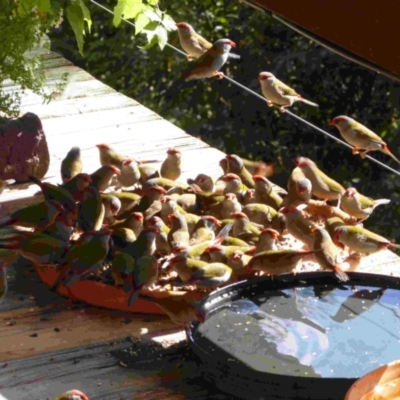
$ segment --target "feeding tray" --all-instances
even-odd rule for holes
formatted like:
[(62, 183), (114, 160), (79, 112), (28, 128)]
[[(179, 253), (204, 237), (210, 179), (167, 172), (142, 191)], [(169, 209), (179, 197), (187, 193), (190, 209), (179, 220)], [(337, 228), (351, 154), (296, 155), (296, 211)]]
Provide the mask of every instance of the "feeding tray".
[[(94, 306), (136, 313), (155, 314), (165, 314), (157, 304), (139, 297), (132, 306), (128, 307), (128, 301), (130, 294), (123, 291), (122, 287), (90, 280), (80, 280), (72, 285), (68, 288), (62, 284), (58, 286), (57, 292), (62, 295), (76, 301), (80, 301)], [(155, 291), (143, 290), (140, 292), (155, 298), (162, 298), (174, 296), (190, 296), (197, 300), (202, 299), (206, 294), (202, 292), (178, 291)], [(35, 266), (35, 269), (40, 279), (49, 287), (53, 287), (59, 275), (59, 271), (53, 267)]]
[(189, 344), (202, 361), (200, 365), (206, 378), (213, 381), (219, 388), (236, 396), (254, 399), (343, 399), (353, 382), (371, 371), (396, 359), (400, 359), (400, 278), (383, 275), (349, 272), (350, 281), (343, 285), (329, 272), (312, 272), (293, 275), (285, 274), (273, 279), (263, 277), (237, 283), (211, 293), (199, 303), (199, 310), (205, 317), (205, 323), (193, 322), (187, 330)]

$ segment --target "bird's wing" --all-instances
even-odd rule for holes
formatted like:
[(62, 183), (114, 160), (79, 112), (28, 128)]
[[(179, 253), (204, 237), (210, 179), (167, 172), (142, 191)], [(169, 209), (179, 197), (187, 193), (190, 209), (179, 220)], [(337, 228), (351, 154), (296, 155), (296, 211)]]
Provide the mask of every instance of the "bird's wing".
[(193, 39), (195, 43), (197, 43), (199, 48), (204, 51), (205, 51), (209, 50), (212, 46), (212, 44), (206, 40), (206, 39), (201, 36), (197, 34), (194, 36), (192, 36)]
[(203, 71), (207, 71), (213, 63), (217, 55), (218, 55), (214, 48), (211, 48), (205, 53), (195, 61), (194, 60), (193, 65), (190, 69), (191, 73), (194, 74), (202, 73)]
[(283, 95), (297, 96), (298, 94), (296, 91), (285, 84), (281, 81), (277, 79), (274, 80), (273, 84), (279, 92)]
[(379, 136), (370, 130), (369, 129), (353, 128), (353, 131), (356, 139), (363, 140), (369, 140), (376, 143), (382, 143), (383, 141)]

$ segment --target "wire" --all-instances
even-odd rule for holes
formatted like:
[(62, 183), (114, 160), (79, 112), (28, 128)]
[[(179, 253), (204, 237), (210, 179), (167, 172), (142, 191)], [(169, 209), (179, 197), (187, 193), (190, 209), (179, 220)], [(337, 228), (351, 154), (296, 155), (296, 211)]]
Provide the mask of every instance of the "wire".
[[(302, 122), (310, 127), (332, 139), (341, 144), (353, 150), (353, 147), (347, 143), (320, 128), (295, 114), (289, 110), (285, 109), (284, 113)], [(253, 95), (265, 103), (267, 100), (266, 98), (257, 93), (233, 79), (229, 77), (224, 74), (223, 78), (235, 85), (239, 87), (243, 90)], [(399, 176), (400, 176), (400, 172), (394, 169), (380, 161), (372, 157), (367, 154), (365, 157), (379, 165), (384, 168)], [(90, 2), (101, 8), (114, 16), (114, 12), (104, 6), (100, 4), (94, 0), (90, 0)], [(166, 46), (186, 57), (188, 56), (185, 52), (170, 44), (166, 42)], [(121, 18), (124, 22), (134, 27), (135, 27), (135, 24), (123, 18)]]

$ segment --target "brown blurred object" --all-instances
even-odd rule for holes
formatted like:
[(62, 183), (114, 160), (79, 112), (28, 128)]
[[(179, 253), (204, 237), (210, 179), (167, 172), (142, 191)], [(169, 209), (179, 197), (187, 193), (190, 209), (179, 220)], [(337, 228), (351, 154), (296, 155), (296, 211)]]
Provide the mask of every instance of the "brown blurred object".
[(50, 157), (46, 139), (40, 119), (35, 113), (27, 113), (19, 118), (10, 120), (0, 125), (0, 180), (14, 179), (18, 182), (28, 181), (28, 176), (33, 176), (39, 179), (43, 178), (48, 170), (50, 162)]
[(346, 394), (344, 400), (390, 400), (400, 399), (400, 360), (395, 360), (374, 370), (355, 381)]
[(252, 175), (260, 175), (268, 178), (274, 175), (275, 171), (274, 165), (272, 163), (268, 163), (260, 161), (254, 161), (242, 158), (241, 158), (244, 164), (244, 165)]
[(399, 37), (400, 29), (398, 22), (398, 16), (400, 12), (400, 3), (394, 1), (390, 2), (383, 2), (356, 0), (351, 1), (345, 0), (309, 0), (305, 2), (289, 2), (273, 0), (238, 0), (262, 11), (271, 12), (273, 17), (291, 29), (336, 53), (343, 57), (400, 82), (400, 61), (397, 48), (393, 44), (394, 38)]

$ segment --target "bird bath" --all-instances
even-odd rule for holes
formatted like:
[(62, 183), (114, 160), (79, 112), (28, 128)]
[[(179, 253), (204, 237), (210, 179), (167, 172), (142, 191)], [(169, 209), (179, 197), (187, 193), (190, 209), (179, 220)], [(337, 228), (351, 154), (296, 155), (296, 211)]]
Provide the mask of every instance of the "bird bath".
[(203, 362), (206, 376), (227, 392), (247, 398), (258, 399), (302, 399), (342, 399), (353, 382), (369, 372), (400, 357), (400, 282), (398, 278), (373, 274), (349, 273), (350, 281), (344, 285), (340, 283), (329, 273), (305, 273), (294, 275), (283, 275), (276, 279), (262, 278), (234, 284), (212, 293), (200, 302), (200, 312), (207, 314), (204, 324), (193, 322), (187, 332), (190, 345)]

